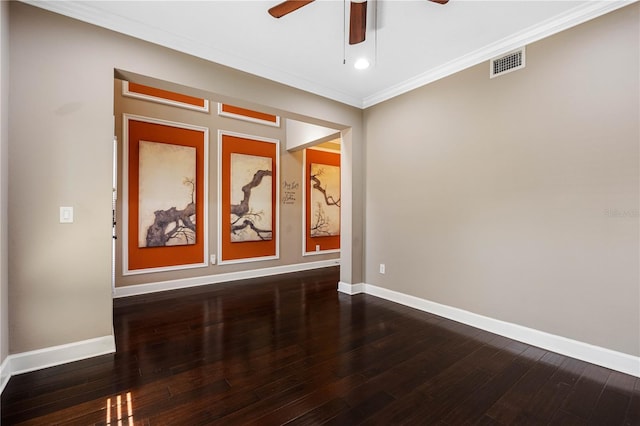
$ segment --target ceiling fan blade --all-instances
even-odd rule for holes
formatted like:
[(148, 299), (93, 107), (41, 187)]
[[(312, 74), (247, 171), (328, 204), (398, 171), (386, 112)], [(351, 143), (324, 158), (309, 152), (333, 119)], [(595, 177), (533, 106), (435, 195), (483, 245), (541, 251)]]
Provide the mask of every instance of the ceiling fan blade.
[(429, 1), (443, 5), (447, 3), (448, 3), (449, 0), (429, 0)]
[(287, 0), (274, 6), (269, 9), (268, 12), (270, 15), (276, 18), (280, 18), (314, 1), (315, 0)]
[(367, 1), (358, 2), (354, 1), (351, 1), (350, 6), (350, 23), (349, 44), (351, 45), (360, 43), (365, 40), (366, 32)]

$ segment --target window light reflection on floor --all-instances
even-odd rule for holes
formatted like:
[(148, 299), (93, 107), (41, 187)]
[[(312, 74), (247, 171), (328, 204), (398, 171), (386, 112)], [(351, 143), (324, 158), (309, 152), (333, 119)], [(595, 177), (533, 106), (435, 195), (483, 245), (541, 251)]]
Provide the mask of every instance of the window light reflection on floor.
[[(131, 392), (126, 392), (126, 411), (124, 419), (123, 416), (123, 403), (121, 395), (117, 395), (115, 406), (112, 406), (112, 398), (107, 398), (106, 409), (106, 426), (123, 426), (127, 424), (130, 426), (134, 426), (133, 410), (132, 405)], [(112, 410), (115, 411), (112, 416)]]

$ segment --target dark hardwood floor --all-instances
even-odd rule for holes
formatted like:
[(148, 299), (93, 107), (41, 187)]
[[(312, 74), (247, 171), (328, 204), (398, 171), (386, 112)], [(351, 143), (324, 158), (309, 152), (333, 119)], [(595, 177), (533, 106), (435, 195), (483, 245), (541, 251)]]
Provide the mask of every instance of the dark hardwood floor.
[(117, 353), (12, 377), (1, 397), (2, 425), (27, 424), (117, 425), (119, 417), (124, 425), (290, 424), (373, 425), (409, 424), (424, 425), (502, 425), (553, 424), (640, 425), (640, 379), (579, 361), (366, 295), (348, 296), (337, 292), (338, 269), (330, 269), (118, 299), (113, 303)]

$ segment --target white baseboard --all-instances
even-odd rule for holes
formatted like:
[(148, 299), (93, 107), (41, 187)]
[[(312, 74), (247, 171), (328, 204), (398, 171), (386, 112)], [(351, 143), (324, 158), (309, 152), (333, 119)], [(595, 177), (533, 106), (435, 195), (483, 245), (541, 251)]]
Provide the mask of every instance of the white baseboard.
[(11, 355), (8, 357), (11, 376), (15, 375), (89, 358), (97, 356), (116, 352), (115, 339), (113, 335), (101, 337), (26, 352)]
[(37, 350), (9, 355), (4, 361), (0, 367), (1, 378), (0, 385), (0, 394), (12, 376), (80, 360), (116, 352), (115, 339), (113, 335), (105, 336)]
[(9, 371), (9, 357), (7, 357), (2, 363), (0, 366), (0, 394), (1, 394), (9, 380), (11, 376), (11, 375)]
[(338, 291), (349, 294), (365, 293), (462, 323), (531, 345), (564, 355), (625, 373), (640, 378), (640, 357), (634, 356), (594, 345), (511, 323), (495, 319), (460, 309), (368, 284), (348, 284), (339, 282)]
[(198, 277), (135, 285), (115, 288), (114, 298), (118, 298), (158, 292), (226, 282), (276, 275), (322, 268), (336, 266), (340, 264), (340, 259), (332, 259), (320, 261), (303, 263), (250, 270)]
[(357, 284), (349, 284), (341, 281), (339, 282), (338, 283), (338, 291), (349, 295), (353, 295), (365, 292), (364, 289), (365, 284), (361, 283)]

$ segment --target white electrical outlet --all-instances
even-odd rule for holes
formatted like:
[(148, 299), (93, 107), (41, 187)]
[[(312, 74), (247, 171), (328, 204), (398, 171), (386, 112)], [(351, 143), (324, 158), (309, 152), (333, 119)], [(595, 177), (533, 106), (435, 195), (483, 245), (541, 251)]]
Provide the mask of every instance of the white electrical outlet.
[(379, 269), (380, 274), (385, 274), (385, 270), (386, 270), (385, 264), (380, 264)]
[(315, 247), (315, 251), (318, 252), (320, 251), (320, 245), (316, 245)]
[(216, 256), (217, 255), (214, 254), (210, 255), (210, 261), (212, 265), (215, 265), (216, 263)]

